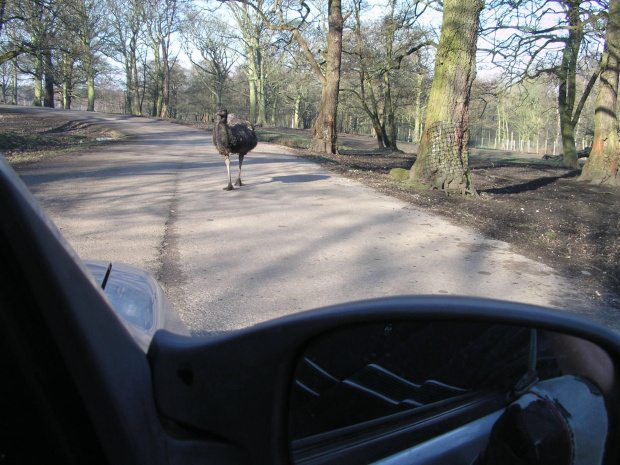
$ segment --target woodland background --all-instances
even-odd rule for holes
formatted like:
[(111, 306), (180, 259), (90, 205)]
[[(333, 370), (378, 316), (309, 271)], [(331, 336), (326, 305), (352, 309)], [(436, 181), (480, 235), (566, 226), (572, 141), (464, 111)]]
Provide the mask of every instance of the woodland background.
[[(316, 120), (321, 101), (321, 84), (312, 65), (325, 66), (328, 2), (259, 0), (251, 3), (187, 0), (0, 0), (3, 14), (0, 34), (0, 102), (48, 106), (180, 119), (188, 121), (210, 121), (221, 105), (263, 127), (310, 128)], [(576, 103), (580, 99), (600, 61), (604, 43), (606, 1), (488, 1), (481, 13), (477, 57), (478, 72), (470, 96), (470, 146), (541, 154), (562, 153), (558, 99), (558, 72), (569, 32), (567, 15), (572, 3), (577, 5), (584, 27), (576, 65)], [(410, 0), (355, 0), (342, 3), (345, 20), (337, 126), (339, 132), (374, 136), (381, 130), (378, 144), (397, 149), (398, 141), (418, 142), (423, 129), (441, 23), (442, 2)], [(585, 100), (574, 130), (578, 151), (592, 145), (596, 90)], [(311, 63), (290, 29), (269, 29), (267, 22), (297, 25), (316, 61)]]

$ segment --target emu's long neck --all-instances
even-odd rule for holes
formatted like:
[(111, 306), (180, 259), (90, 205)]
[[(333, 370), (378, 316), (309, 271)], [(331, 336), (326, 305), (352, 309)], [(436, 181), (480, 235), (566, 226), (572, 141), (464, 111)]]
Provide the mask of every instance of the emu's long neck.
[(222, 136), (227, 140), (229, 140), (230, 136), (230, 128), (227, 122), (227, 118), (221, 118), (218, 124), (219, 124)]

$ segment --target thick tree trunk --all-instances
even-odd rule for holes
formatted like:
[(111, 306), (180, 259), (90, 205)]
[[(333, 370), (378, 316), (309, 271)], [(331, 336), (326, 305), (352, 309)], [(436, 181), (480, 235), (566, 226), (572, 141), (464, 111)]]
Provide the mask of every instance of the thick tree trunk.
[(322, 153), (337, 153), (337, 131), (336, 127), (339, 91), (342, 47), (343, 21), (341, 0), (329, 0), (329, 14), (328, 21), (329, 25), (328, 38), (327, 69), (322, 88), (321, 108), (318, 117), (312, 130), (313, 138), (309, 147), (311, 151)]
[(609, 7), (609, 18), (606, 35), (606, 43), (601, 65), (600, 85), (595, 114), (595, 127), (593, 144), (591, 152), (587, 162), (584, 167), (579, 180), (593, 183), (620, 186), (620, 142), (618, 136), (617, 99), (620, 69), (620, 0), (611, 0)]
[(485, 4), (480, 0), (445, 0), (444, 5), (441, 36), (436, 56), (434, 77), (428, 104), (426, 123), (416, 161), (409, 174), (411, 180), (449, 191), (456, 190), (462, 193), (469, 192), (476, 193), (472, 185), (468, 162), (469, 146), (469, 118), (468, 109), (470, 92), (475, 76), (475, 58), (480, 12)]

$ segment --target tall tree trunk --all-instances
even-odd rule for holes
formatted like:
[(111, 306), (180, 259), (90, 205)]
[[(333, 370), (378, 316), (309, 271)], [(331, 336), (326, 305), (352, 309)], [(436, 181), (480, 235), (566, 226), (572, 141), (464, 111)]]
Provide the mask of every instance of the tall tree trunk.
[(360, 88), (360, 93), (355, 95), (359, 98), (362, 108), (370, 119), (377, 139), (378, 149), (383, 149), (390, 144), (379, 116), (377, 101), (374, 94), (373, 83), (367, 72), (367, 66), (364, 59), (365, 55), (360, 6), (362, 2), (359, 0), (353, 3), (356, 23), (354, 29), (357, 44), (357, 54), (359, 58), (359, 64), (358, 68)]
[(162, 79), (163, 77), (162, 90), (162, 98), (161, 107), (158, 115), (162, 118), (166, 118), (170, 116), (170, 99), (171, 95), (170, 72), (170, 66), (167, 47), (163, 51), (162, 56), (163, 62)]
[(137, 116), (142, 116), (142, 107), (140, 97), (140, 87), (138, 70), (138, 66), (135, 48), (133, 48), (130, 54), (131, 58), (130, 65), (132, 75), (131, 84), (131, 97), (132, 109), (131, 114)]
[(49, 53), (45, 53), (45, 61), (44, 84), (44, 106), (50, 108), (54, 108), (55, 104), (54, 99), (54, 87), (55, 83), (53, 71), (52, 57), (51, 52), (47, 52)]
[(391, 94), (391, 82), (390, 71), (388, 70), (384, 75), (385, 90), (384, 101), (385, 103), (384, 108), (385, 120), (384, 118), (385, 134), (389, 143), (388, 148), (393, 151), (397, 151), (397, 137), (395, 119), (394, 111)]
[(270, 122), (271, 126), (276, 127), (277, 125), (278, 102), (278, 89), (277, 86), (274, 92), (272, 106), (271, 111), (271, 115)]
[(132, 114), (132, 75), (131, 68), (127, 62), (125, 65), (125, 81), (126, 79), (125, 85), (126, 89), (125, 92), (124, 113), (128, 115)]
[(609, 6), (609, 18), (607, 27), (605, 49), (602, 59), (601, 66), (600, 84), (595, 113), (595, 122), (594, 139), (590, 156), (584, 167), (579, 180), (593, 183), (620, 186), (620, 142), (618, 136), (617, 101), (620, 69), (620, 0), (611, 0)]
[[(469, 148), (469, 114), (468, 110), (471, 87), (475, 77), (475, 57), (480, 13), (485, 4), (480, 0), (445, 0), (444, 5), (441, 36), (436, 56), (434, 77), (428, 104), (426, 123), (416, 161), (410, 172), (410, 180), (421, 182), (446, 191), (457, 190), (462, 193), (469, 192), (476, 193), (472, 185), (468, 162)], [(438, 146), (436, 142), (446, 142), (446, 148)]]
[(390, 150), (394, 151), (398, 150), (397, 145), (397, 140), (394, 110), (391, 92), (391, 79), (393, 52), (393, 47), (395, 39), (394, 19), (396, 4), (396, 0), (390, 1), (390, 9), (389, 20), (386, 21), (386, 34), (384, 46), (385, 47), (386, 67), (383, 75), (384, 83), (384, 119), (383, 123), (384, 133), (384, 143)]
[(257, 125), (257, 92), (256, 77), (252, 75), (251, 70), (249, 73), (249, 102), (250, 106), (249, 113), (250, 122), (255, 125)]
[(13, 90), (12, 88), (13, 94), (12, 103), (13, 105), (17, 105), (18, 101), (18, 67), (17, 60), (16, 58), (13, 62), (13, 81), (12, 79)]
[(569, 8), (568, 13), (569, 24), (571, 26), (563, 53), (563, 57), (561, 67), (558, 73), (559, 82), (558, 105), (560, 116), (560, 126), (564, 156), (563, 161), (563, 166), (575, 169), (579, 168), (574, 132), (576, 122), (573, 117), (573, 112), (575, 107), (576, 93), (577, 68), (579, 52), (583, 38), (583, 26), (580, 16), (580, 8), (581, 0), (571, 0), (566, 3)]
[(63, 109), (69, 109), (71, 108), (73, 89), (73, 74), (74, 60), (68, 53), (64, 55), (63, 64), (64, 69), (63, 72), (64, 77), (62, 86), (63, 88)]
[(95, 111), (95, 88), (94, 77), (92, 74), (87, 76), (87, 111)]
[(43, 76), (43, 58), (41, 53), (37, 53), (35, 57), (34, 70), (34, 91), (32, 105), (38, 107), (42, 106), (43, 100), (43, 88), (42, 84)]
[(160, 114), (163, 103), (161, 91), (162, 87), (161, 55), (160, 54), (160, 45), (159, 41), (153, 41), (152, 48), (154, 56), (153, 60), (154, 62), (154, 77), (153, 81), (155, 86), (152, 97), (153, 98), (152, 103), (153, 104), (151, 112), (151, 116), (158, 117)]
[(87, 111), (94, 111), (95, 107), (95, 71), (93, 61), (92, 52), (88, 51), (85, 66), (87, 77), (86, 75), (87, 83)]
[(415, 124), (414, 129), (413, 142), (419, 142), (422, 130), (422, 119), (421, 100), (422, 88), (423, 76), (421, 72), (417, 77), (417, 91), (416, 95), (414, 115), (415, 119)]
[(264, 68), (260, 47), (257, 40), (253, 40), (252, 45), (245, 48), (248, 55), (248, 75), (250, 94), (250, 119), (252, 123), (258, 126), (263, 126), (267, 124), (266, 113), (266, 100)]
[(292, 122), (292, 125), (291, 125), (293, 129), (298, 129), (300, 124), (301, 102), (302, 98), (301, 94), (297, 94), (294, 105), (294, 110)]
[(257, 119), (257, 125), (266, 125), (267, 123), (266, 111), (267, 103), (266, 87), (265, 66), (260, 48), (258, 45), (255, 51), (257, 63), (257, 112), (258, 110)]
[(337, 132), (336, 127), (340, 79), (343, 27), (344, 23), (341, 4), (341, 0), (329, 0), (328, 4), (329, 8), (328, 22), (329, 26), (327, 46), (327, 68), (324, 81), (322, 83), (321, 105), (318, 117), (312, 130), (313, 138), (309, 147), (311, 151), (322, 153), (336, 153), (338, 149), (337, 144)]

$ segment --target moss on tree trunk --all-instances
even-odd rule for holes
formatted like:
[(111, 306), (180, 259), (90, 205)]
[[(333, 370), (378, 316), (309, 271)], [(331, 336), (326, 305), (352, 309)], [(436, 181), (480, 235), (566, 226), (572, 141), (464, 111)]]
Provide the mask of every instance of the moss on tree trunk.
[[(471, 183), (471, 177), (468, 162), (469, 128), (468, 109), (470, 92), (475, 76), (475, 59), (479, 22), (479, 15), (484, 5), (481, 0), (445, 0), (444, 5), (441, 36), (436, 56), (434, 77), (428, 104), (426, 123), (415, 163), (411, 170), (410, 177), (412, 181), (422, 183), (448, 191), (475, 192)], [(443, 137), (446, 128), (452, 133), (447, 136), (454, 145), (449, 156), (443, 156), (437, 149), (437, 137)]]

